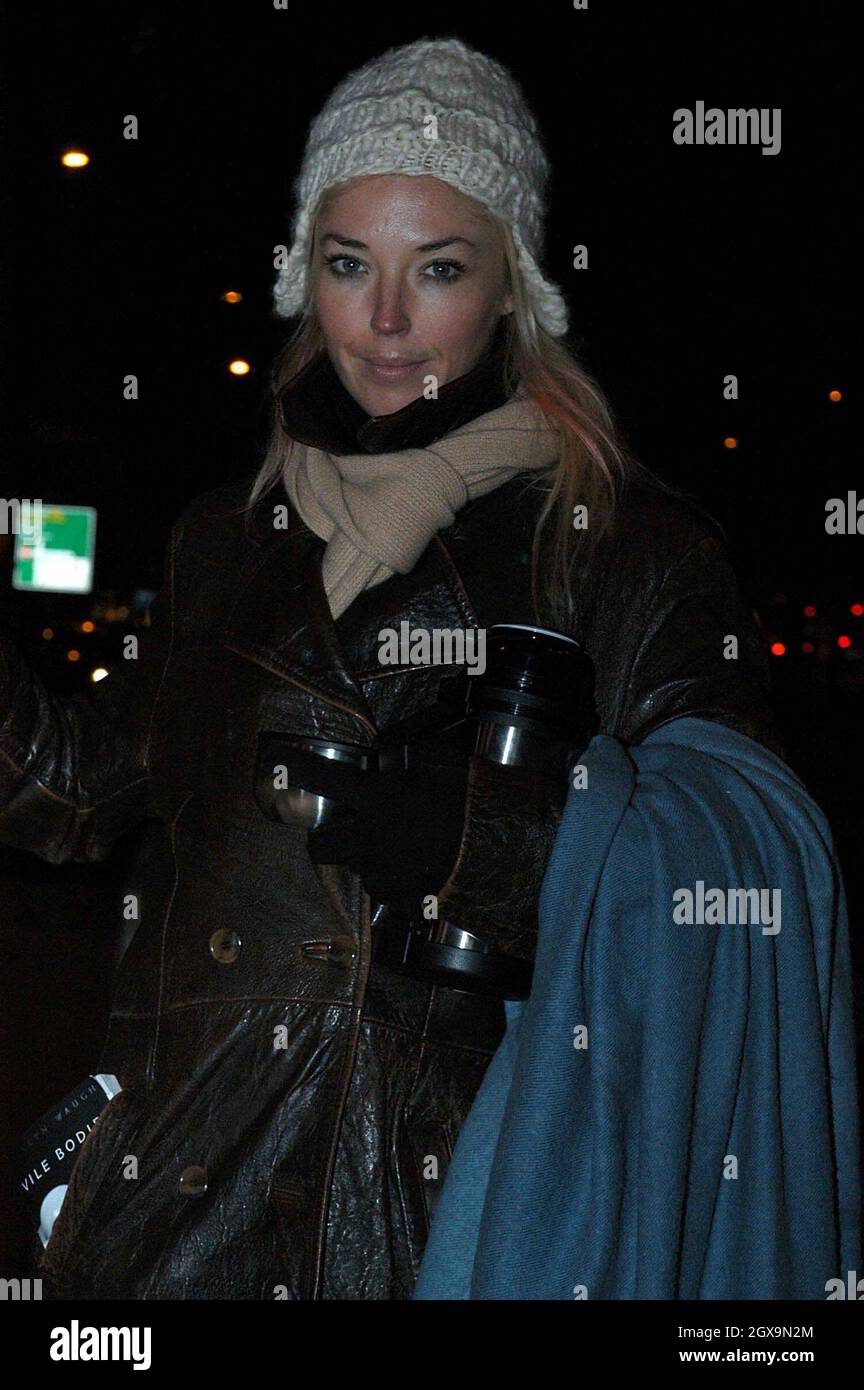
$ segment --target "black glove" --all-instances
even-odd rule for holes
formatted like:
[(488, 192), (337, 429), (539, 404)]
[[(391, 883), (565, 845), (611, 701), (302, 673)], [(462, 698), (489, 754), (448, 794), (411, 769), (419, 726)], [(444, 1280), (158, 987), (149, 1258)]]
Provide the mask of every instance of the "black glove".
[(468, 755), (446, 743), (413, 745), (410, 767), (387, 772), (363, 771), (351, 765), (300, 750), (286, 759), (290, 781), (339, 804), (327, 823), (309, 832), (307, 844), (312, 862), (324, 864), (346, 864), (360, 879), (373, 900), (415, 906), (427, 895), (434, 894), (447, 882), (457, 859), (463, 835), (469, 763)]

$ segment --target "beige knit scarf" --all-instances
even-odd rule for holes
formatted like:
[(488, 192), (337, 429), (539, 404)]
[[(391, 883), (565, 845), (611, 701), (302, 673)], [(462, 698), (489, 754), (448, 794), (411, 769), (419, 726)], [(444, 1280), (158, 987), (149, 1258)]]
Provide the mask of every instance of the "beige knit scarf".
[(543, 468), (555, 460), (558, 450), (558, 430), (549, 426), (533, 399), (519, 391), (504, 405), (478, 417), (425, 447), (389, 453), (338, 455), (294, 441), (283, 474), (288, 495), (305, 524), (327, 544), (322, 563), (322, 577), (334, 620), (341, 615), (361, 591), (384, 581), (395, 572), (409, 573), (437, 531), (448, 527), (468, 500), (490, 492), (520, 471)]

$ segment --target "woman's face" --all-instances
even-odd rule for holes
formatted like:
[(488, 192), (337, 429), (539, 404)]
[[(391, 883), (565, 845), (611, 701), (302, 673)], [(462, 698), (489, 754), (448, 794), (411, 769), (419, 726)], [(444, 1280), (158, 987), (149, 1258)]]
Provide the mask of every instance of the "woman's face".
[(371, 417), (395, 413), (423, 393), (432, 375), (438, 388), (469, 371), (482, 356), (502, 313), (512, 312), (513, 300), (506, 292), (506, 265), (499, 237), (468, 198), (448, 184), (431, 176), (369, 175), (334, 195), (325, 216), (318, 221), (317, 270), (314, 295), (317, 315), (330, 359), (344, 386)]

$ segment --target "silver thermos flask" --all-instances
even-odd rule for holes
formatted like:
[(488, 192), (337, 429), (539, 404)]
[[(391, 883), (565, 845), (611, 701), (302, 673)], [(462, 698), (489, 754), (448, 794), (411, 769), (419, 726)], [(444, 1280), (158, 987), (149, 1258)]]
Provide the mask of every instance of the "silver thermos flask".
[[(462, 678), (465, 711), (460, 719), (443, 722), (442, 735), (459, 738), (465, 751), (505, 766), (530, 769), (560, 777), (566, 790), (572, 768), (597, 730), (593, 664), (579, 641), (546, 628), (506, 623), (488, 629), (484, 674)], [(372, 915), (373, 943), (379, 957), (398, 973), (464, 991), (514, 999), (526, 998), (530, 990), (533, 965), (493, 948), (490, 943), (446, 920), (417, 921), (389, 904), (377, 904)], [(413, 747), (409, 739), (395, 751), (381, 750), (379, 765), (401, 758), (407, 767)]]

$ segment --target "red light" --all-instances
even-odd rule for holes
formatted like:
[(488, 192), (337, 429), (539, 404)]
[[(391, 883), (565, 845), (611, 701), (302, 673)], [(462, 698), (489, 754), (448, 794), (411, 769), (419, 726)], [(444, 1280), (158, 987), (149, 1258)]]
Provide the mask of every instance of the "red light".
[(817, 609), (812, 605), (806, 605), (803, 610), (804, 616), (811, 618), (816, 616)]
[(776, 656), (781, 656), (785, 654), (786, 648), (784, 644), (780, 641), (772, 643), (770, 650), (772, 654)]
[(814, 649), (814, 644), (806, 640), (802, 645), (802, 652), (809, 654), (813, 653)]
[(837, 637), (837, 646), (845, 649), (850, 647), (852, 644), (852, 639), (847, 635), (844, 634)]
[(864, 605), (859, 603), (855, 603), (850, 606), (850, 613), (855, 616), (861, 616), (864, 612)]

